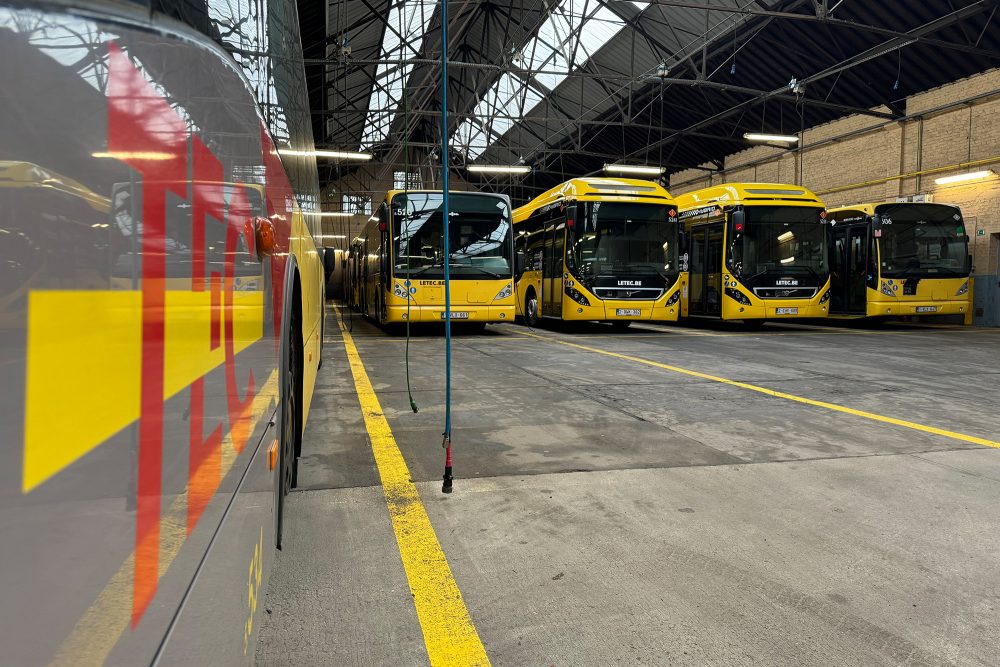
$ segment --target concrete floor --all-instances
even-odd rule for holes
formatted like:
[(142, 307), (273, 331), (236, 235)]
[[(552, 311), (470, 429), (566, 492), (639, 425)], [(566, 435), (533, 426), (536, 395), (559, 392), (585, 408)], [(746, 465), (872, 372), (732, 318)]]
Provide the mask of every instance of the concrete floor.
[[(403, 342), (354, 317), (353, 337), (492, 665), (996, 665), (1000, 651), (1000, 450), (830, 410), (559, 344), (567, 341), (976, 437), (1000, 440), (1000, 330), (905, 326), (770, 325), (753, 334), (720, 323), (688, 326), (637, 325), (621, 335), (599, 325), (536, 329), (507, 325), (456, 337), (454, 347), (455, 493), (442, 495), (443, 338), (425, 330), (411, 342), (411, 382), (420, 413), (407, 406)], [(305, 437), (299, 489), (289, 497), (285, 543), (273, 569), (257, 654), (259, 665), (421, 665), (428, 660), (338, 328), (330, 315), (325, 360)]]

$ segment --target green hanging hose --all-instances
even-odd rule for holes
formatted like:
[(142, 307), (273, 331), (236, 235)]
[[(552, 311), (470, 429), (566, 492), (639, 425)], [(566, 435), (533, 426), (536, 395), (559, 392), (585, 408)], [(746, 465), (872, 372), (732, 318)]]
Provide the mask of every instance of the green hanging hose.
[[(414, 414), (418, 412), (418, 407), (413, 397), (410, 381), (409, 356), (410, 340), (410, 308), (412, 301), (410, 270), (410, 238), (407, 234), (406, 241), (406, 280), (404, 284), (406, 291), (406, 337), (404, 359), (407, 389), (410, 406)], [(404, 181), (403, 185), (404, 193), (408, 193), (409, 179), (409, 155), (408, 151), (409, 125), (406, 88), (404, 85), (402, 93), (402, 103), (404, 119), (404, 139), (403, 143), (404, 159)], [(403, 216), (403, 225), (408, 231), (407, 216)], [(407, 195), (405, 211), (410, 209), (410, 202)], [(399, 230), (400, 239), (403, 240), (403, 230)]]

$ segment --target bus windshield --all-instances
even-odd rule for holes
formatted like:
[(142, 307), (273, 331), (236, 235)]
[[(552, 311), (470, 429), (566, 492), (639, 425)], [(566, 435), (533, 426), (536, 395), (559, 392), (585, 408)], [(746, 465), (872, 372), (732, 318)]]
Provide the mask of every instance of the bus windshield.
[(583, 275), (651, 273), (671, 274), (677, 271), (677, 224), (669, 221), (667, 205), (609, 202), (588, 202), (583, 205), (582, 220), (577, 224), (571, 249), (566, 255), (571, 268)]
[(967, 261), (968, 251), (964, 225), (960, 211), (948, 206), (929, 204), (893, 204), (879, 207), (877, 211), (883, 220), (882, 232), (879, 240), (881, 271), (883, 277), (903, 278), (923, 275), (961, 277), (968, 275)]
[(777, 206), (745, 207), (746, 223), (743, 233), (734, 233), (730, 250), (730, 269), (741, 279), (748, 280), (760, 275), (773, 273), (810, 275), (820, 282), (825, 281), (828, 272), (826, 246), (826, 227), (820, 223), (820, 209), (807, 207)]
[[(449, 198), (449, 265), (451, 278), (508, 278), (512, 277), (510, 207), (504, 198), (472, 194), (452, 193)], [(419, 276), (426, 278), (443, 278), (444, 272), (442, 205), (442, 193), (408, 193), (392, 198), (393, 228), (393, 247), (395, 274)]]

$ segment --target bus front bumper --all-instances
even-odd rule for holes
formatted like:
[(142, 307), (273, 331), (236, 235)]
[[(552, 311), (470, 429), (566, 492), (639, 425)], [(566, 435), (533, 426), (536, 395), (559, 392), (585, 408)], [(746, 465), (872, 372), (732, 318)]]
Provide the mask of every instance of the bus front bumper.
[(922, 316), (945, 315), (963, 315), (967, 313), (970, 307), (968, 299), (950, 300), (876, 301), (869, 301), (867, 308), (868, 317), (885, 316), (909, 316), (918, 315)]
[[(455, 304), (451, 306), (452, 322), (499, 322), (514, 321), (515, 308), (512, 302), (510, 305), (477, 304)], [(443, 303), (428, 305), (411, 305), (408, 313), (406, 305), (388, 306), (388, 321), (394, 323), (407, 321), (425, 323), (435, 322), (440, 323), (444, 321), (445, 305)]]
[(563, 319), (577, 321), (677, 321), (680, 310), (680, 304), (679, 300), (669, 306), (665, 305), (666, 299), (661, 299), (655, 302), (631, 300), (598, 300), (590, 306), (583, 306), (564, 296), (563, 305)]

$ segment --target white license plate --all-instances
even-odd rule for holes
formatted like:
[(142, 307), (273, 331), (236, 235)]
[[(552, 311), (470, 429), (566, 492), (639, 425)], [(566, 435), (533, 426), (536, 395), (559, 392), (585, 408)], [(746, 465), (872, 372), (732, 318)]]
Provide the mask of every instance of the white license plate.
[(798, 307), (790, 307), (788, 308), (776, 308), (776, 315), (794, 315), (798, 314)]
[(641, 310), (637, 309), (616, 309), (616, 316), (637, 317), (641, 316)]
[[(465, 311), (450, 311), (450, 319), (469, 319), (469, 312)], [(441, 312), (441, 319), (445, 319), (445, 312)]]
[(916, 306), (916, 312), (920, 313), (937, 312), (937, 307), (935, 306)]

